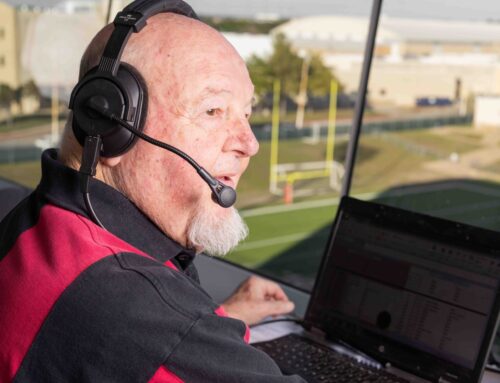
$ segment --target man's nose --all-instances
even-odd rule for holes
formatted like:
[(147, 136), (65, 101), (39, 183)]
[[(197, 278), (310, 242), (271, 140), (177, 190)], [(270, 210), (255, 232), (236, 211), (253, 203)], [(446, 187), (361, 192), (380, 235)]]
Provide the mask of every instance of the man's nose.
[(236, 151), (240, 152), (242, 156), (249, 157), (254, 156), (258, 152), (259, 148), (259, 143), (256, 138), (247, 119), (243, 118), (235, 121), (232, 125), (231, 130), (230, 149)]

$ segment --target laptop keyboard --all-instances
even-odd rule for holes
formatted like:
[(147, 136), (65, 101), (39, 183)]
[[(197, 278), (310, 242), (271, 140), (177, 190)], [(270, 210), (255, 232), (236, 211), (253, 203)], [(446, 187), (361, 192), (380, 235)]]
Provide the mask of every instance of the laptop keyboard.
[(296, 374), (302, 377), (311, 383), (321, 382), (350, 383), (398, 383), (409, 382), (408, 380), (398, 377), (383, 370), (368, 366), (358, 362), (331, 349), (295, 334), (291, 334), (268, 342), (255, 343), (253, 346), (265, 352), (274, 359), (284, 374)]

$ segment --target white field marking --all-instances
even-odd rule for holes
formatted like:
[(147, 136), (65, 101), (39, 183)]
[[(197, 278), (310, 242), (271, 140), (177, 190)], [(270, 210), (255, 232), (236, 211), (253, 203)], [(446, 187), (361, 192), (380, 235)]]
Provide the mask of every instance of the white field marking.
[[(311, 201), (307, 201), (291, 204), (293, 205), (285, 205), (267, 206), (245, 210), (241, 210), (240, 213), (242, 217), (251, 217), (269, 214), (286, 213), (291, 211), (314, 208), (337, 205), (339, 204), (339, 197), (335, 198), (331, 198)], [(415, 194), (423, 192), (442, 190), (449, 189), (449, 186), (441, 185), (433, 185), (431, 186), (428, 185), (424, 186), (415, 186), (408, 190), (398, 190), (387, 193), (384, 197), (401, 196), (399, 195)], [(365, 200), (380, 196), (380, 192), (370, 192), (366, 193), (354, 194), (353, 197), (361, 200)]]
[(294, 234), (288, 235), (283, 236), (260, 240), (255, 241), (251, 241), (247, 243), (244, 243), (238, 246), (237, 251), (242, 251), (249, 250), (266, 247), (274, 245), (280, 244), (302, 240), (310, 236), (313, 233), (298, 233)]
[(289, 205), (284, 205), (268, 206), (246, 210), (241, 211), (240, 213), (242, 217), (248, 217), (264, 215), (268, 214), (285, 213), (292, 211), (335, 205), (339, 203), (339, 198), (330, 198), (321, 200), (307, 201), (301, 202)]

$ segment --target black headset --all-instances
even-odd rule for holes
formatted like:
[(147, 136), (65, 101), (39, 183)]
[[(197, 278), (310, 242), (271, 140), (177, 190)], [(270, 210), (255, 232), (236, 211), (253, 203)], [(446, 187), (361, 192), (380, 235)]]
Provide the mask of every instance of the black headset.
[(73, 112), (72, 128), (76, 138), (83, 147), (82, 162), (80, 170), (81, 180), (80, 184), (87, 208), (94, 221), (102, 226), (91, 206), (89, 196), (89, 179), (94, 175), (99, 156), (110, 157), (119, 156), (132, 148), (138, 137), (152, 144), (173, 152), (190, 163), (211, 189), (213, 200), (223, 207), (231, 207), (236, 199), (236, 191), (213, 177), (190, 157), (175, 147), (152, 138), (143, 133), (147, 113), (148, 97), (146, 84), (141, 75), (133, 66), (120, 61), (125, 46), (131, 34), (138, 32), (145, 26), (148, 18), (163, 12), (177, 13), (198, 20), (197, 15), (189, 5), (181, 0), (136, 0), (119, 12), (114, 19), (114, 29), (108, 41), (98, 65), (85, 74), (72, 91), (69, 107)]

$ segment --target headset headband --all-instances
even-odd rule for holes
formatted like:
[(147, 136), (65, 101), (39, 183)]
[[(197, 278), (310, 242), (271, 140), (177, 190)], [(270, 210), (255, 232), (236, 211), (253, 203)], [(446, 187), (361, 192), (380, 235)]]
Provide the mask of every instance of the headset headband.
[(127, 6), (120, 12), (116, 16), (113, 23), (115, 27), (109, 39), (105, 48), (98, 67), (99, 72), (107, 72), (115, 76), (118, 70), (122, 53), (131, 34), (138, 32), (146, 25), (147, 19), (159, 13), (167, 12), (180, 14), (195, 19), (199, 18), (188, 4), (181, 0), (136, 0)]

